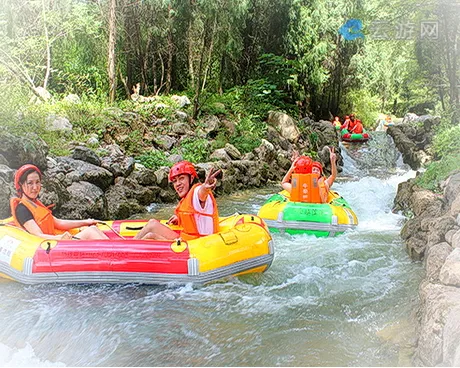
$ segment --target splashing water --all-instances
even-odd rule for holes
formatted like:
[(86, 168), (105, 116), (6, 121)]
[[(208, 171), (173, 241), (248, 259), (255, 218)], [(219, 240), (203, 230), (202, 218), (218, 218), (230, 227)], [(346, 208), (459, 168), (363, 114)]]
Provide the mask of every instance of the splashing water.
[[(395, 166), (393, 175), (387, 175), (388, 168), (373, 169), (362, 163), (367, 154), (357, 148), (356, 152), (343, 150), (347, 175), (353, 176), (352, 180), (335, 182), (334, 188), (345, 197), (360, 219), (356, 229), (334, 238), (318, 238), (306, 235), (275, 234), (275, 260), (267, 273), (231, 278), (203, 286), (187, 285), (146, 286), (134, 285), (50, 285), (26, 286), (7, 281), (0, 281), (1, 310), (0, 351), (1, 365), (14, 366), (63, 366), (351, 366), (385, 366), (408, 365), (413, 333), (408, 320), (416, 299), (422, 266), (410, 261), (398, 236), (404, 218), (390, 211), (398, 183), (415, 174)], [(237, 212), (254, 214), (277, 188), (241, 192), (218, 200), (222, 216)], [(378, 171), (378, 175), (362, 175)]]

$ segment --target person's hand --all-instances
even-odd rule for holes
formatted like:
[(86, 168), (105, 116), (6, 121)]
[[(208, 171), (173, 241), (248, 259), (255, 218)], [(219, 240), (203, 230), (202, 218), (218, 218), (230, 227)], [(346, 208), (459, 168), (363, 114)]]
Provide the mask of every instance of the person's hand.
[(216, 178), (221, 172), (221, 170), (220, 169), (213, 173), (214, 168), (211, 168), (203, 184), (204, 188), (208, 190), (213, 190), (215, 187), (217, 183), (217, 179)]
[(88, 220), (84, 220), (85, 226), (88, 226), (95, 225), (100, 221), (93, 219), (86, 219)]
[(300, 156), (298, 151), (294, 150), (292, 154), (291, 159), (292, 163), (294, 164)]
[(167, 222), (167, 224), (176, 225), (178, 225), (178, 217), (176, 215), (172, 215)]
[(67, 231), (65, 232), (61, 235), (61, 239), (64, 240), (68, 240), (72, 239), (72, 235)]
[(335, 148), (333, 147), (329, 147), (330, 157), (330, 161), (331, 163), (336, 161), (337, 157), (335, 152)]

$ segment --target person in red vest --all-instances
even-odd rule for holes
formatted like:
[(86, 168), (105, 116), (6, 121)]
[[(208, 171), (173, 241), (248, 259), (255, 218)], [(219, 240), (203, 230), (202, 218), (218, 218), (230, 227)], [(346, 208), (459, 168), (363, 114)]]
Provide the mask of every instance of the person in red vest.
[[(27, 164), (19, 168), (15, 173), (14, 182), (18, 197), (12, 198), (10, 202), (13, 217), (15, 225), (26, 230), (30, 233), (48, 239), (109, 239), (106, 235), (94, 225), (99, 222), (93, 219), (81, 220), (65, 220), (59, 219), (53, 216), (51, 210), (47, 207), (38, 199), (42, 186), (42, 173), (35, 165)], [(73, 236), (67, 231), (75, 228), (86, 227), (86, 228)]]
[(351, 132), (352, 132), (354, 128), (356, 123), (356, 119), (354, 114), (350, 114), (349, 121), (347, 128), (348, 131)]
[[(216, 177), (221, 173), (220, 169), (214, 172), (212, 167), (203, 183), (194, 183), (198, 176), (192, 163), (186, 161), (182, 161), (175, 164), (170, 170), (168, 178), (173, 185), (176, 192), (181, 199), (175, 210), (175, 214), (168, 220), (168, 224), (178, 225), (183, 228), (179, 236), (183, 240), (188, 240), (215, 233), (219, 231), (219, 219), (216, 201), (212, 192), (217, 183)], [(144, 239), (173, 240), (178, 238), (177, 233), (157, 220), (152, 219), (136, 234), (135, 239)]]
[(361, 121), (362, 120), (356, 119), (354, 126), (348, 131), (351, 133), (358, 134), (362, 134), (364, 131), (363, 125)]

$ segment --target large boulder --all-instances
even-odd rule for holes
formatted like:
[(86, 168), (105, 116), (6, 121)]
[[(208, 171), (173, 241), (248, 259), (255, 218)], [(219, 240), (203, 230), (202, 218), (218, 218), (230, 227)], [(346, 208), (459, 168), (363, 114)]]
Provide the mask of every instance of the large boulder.
[(440, 270), (440, 274), (439, 278), (441, 283), (448, 286), (460, 287), (460, 248), (456, 248), (451, 252), (449, 253), (445, 260), (445, 262)]
[(73, 150), (72, 155), (71, 157), (76, 160), (81, 160), (92, 164), (97, 166), (101, 166), (101, 160), (97, 154), (95, 152), (88, 148), (84, 146), (76, 146)]
[(12, 181), (8, 180), (3, 179), (5, 178), (0, 177), (0, 219), (3, 219), (8, 217), (11, 216), (10, 203), (10, 198), (14, 196), (16, 192), (12, 183)]
[(56, 159), (57, 165), (49, 170), (49, 175), (55, 175), (62, 171), (65, 175), (67, 180), (74, 182), (85, 181), (93, 184), (104, 190), (106, 190), (113, 182), (113, 174), (109, 171), (101, 167), (91, 164), (87, 162), (66, 157), (59, 157)]
[(403, 158), (403, 162), (407, 164), (414, 170), (420, 169), (421, 163), (421, 159), (418, 153), (418, 150), (415, 143), (405, 133), (400, 125), (388, 126), (387, 132), (393, 139), (397, 148), (401, 153)]
[(270, 142), (264, 139), (262, 139), (260, 146), (255, 149), (254, 150), (254, 154), (258, 157), (258, 161), (263, 161), (271, 164), (275, 160), (277, 156), (277, 152), (275, 149), (274, 145)]
[(214, 115), (210, 115), (205, 118), (203, 124), (203, 129), (207, 136), (211, 138), (215, 138), (217, 135), (221, 126), (221, 125), (220, 121), (218, 117)]
[(450, 176), (447, 180), (446, 185), (444, 191), (444, 195), (447, 201), (449, 206), (453, 203), (455, 199), (459, 196), (460, 192), (460, 172), (459, 172)]
[(435, 245), (429, 248), (425, 257), (426, 278), (431, 282), (439, 282), (439, 277), (440, 271), (449, 255), (452, 251), (452, 247), (446, 242), (442, 242)]
[(300, 135), (300, 132), (296, 125), (296, 122), (288, 115), (284, 113), (276, 111), (269, 112), (267, 123), (272, 126), (280, 132), (281, 136), (287, 139), (292, 143), (296, 143), (299, 139)]
[[(446, 328), (452, 332), (452, 328), (446, 324), (451, 317), (453, 311), (458, 312), (460, 303), (460, 288), (425, 282), (421, 285), (420, 292), (421, 305), (420, 312), (420, 322), (419, 337), (414, 361), (416, 366), (420, 365), (425, 366), (446, 366), (445, 361), (446, 356), (443, 355), (444, 349), (451, 351), (458, 349), (458, 340), (452, 341), (449, 334), (443, 333)], [(457, 332), (458, 330), (458, 325), (454, 325)], [(459, 362), (458, 356), (455, 361)], [(454, 359), (451, 355), (449, 359)], [(459, 333), (455, 332), (456, 336)], [(451, 344), (455, 345), (453, 348)]]
[(107, 202), (105, 195), (101, 188), (91, 183), (84, 181), (72, 183), (67, 189), (69, 196), (69, 200), (62, 204), (60, 212), (65, 213), (65, 217), (71, 219), (77, 219), (92, 218), (104, 220), (108, 219)]

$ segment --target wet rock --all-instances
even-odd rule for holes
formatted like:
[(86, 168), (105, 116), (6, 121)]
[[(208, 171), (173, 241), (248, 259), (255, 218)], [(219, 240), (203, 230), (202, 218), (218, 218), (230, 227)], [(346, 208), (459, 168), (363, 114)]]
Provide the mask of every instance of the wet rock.
[(455, 248), (448, 256), (445, 261), (441, 268), (439, 278), (441, 283), (445, 285), (450, 286), (460, 287), (460, 248)]
[(447, 180), (447, 183), (444, 191), (444, 195), (446, 199), (449, 206), (453, 204), (454, 200), (459, 196), (460, 192), (460, 172), (450, 176)]
[(458, 231), (458, 227), (456, 227), (453, 229), (448, 231), (445, 235), (445, 239), (447, 243), (452, 246), (453, 241), (453, 237), (456, 233)]
[(419, 333), (418, 345), (416, 350), (415, 363), (417, 365), (432, 366), (443, 365), (443, 331), (450, 314), (454, 309), (457, 310), (460, 300), (460, 289), (454, 287), (430, 283), (425, 283), (420, 287), (421, 310), (421, 327)]
[(453, 248), (460, 248), (460, 230), (457, 230), (452, 236), (452, 240), (451, 244)]
[(426, 253), (425, 259), (426, 277), (429, 282), (439, 282), (440, 271), (449, 255), (452, 251), (452, 247), (446, 242), (442, 242), (435, 245), (428, 249)]

